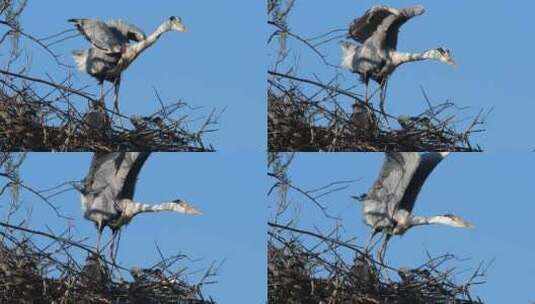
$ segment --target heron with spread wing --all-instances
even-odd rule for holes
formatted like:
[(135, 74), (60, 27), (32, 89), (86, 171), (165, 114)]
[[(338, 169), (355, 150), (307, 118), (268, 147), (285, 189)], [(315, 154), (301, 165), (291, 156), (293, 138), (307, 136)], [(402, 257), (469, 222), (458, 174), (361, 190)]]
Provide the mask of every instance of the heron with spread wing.
[(412, 18), (421, 15), (425, 12), (424, 7), (420, 5), (402, 9), (397, 9), (385, 6), (375, 6), (366, 11), (363, 16), (356, 19), (351, 23), (348, 36), (360, 44), (359, 46), (347, 41), (341, 42), (342, 54), (342, 66), (355, 73), (359, 74), (366, 87), (365, 99), (368, 103), (368, 85), (370, 78), (380, 84), (381, 91), (380, 96), (380, 107), (383, 114), (387, 80), (397, 67), (405, 63), (426, 60), (437, 60), (451, 65), (455, 63), (450, 54), (449, 50), (442, 48), (431, 49), (420, 53), (407, 53), (397, 51), (398, 34), (402, 25)]
[(87, 49), (73, 51), (73, 57), (80, 71), (87, 73), (98, 80), (100, 86), (100, 98), (102, 99), (104, 94), (103, 85), (104, 81), (110, 81), (114, 86), (114, 110), (119, 113), (118, 98), (119, 90), (121, 79), (121, 73), (145, 50), (152, 45), (160, 38), (163, 33), (170, 31), (185, 32), (186, 28), (179, 17), (172, 16), (164, 22), (151, 34), (146, 36), (144, 32), (135, 26), (127, 23), (121, 20), (114, 20), (106, 22), (92, 19), (69, 19), (68, 21), (73, 23), (80, 32), (90, 43), (91, 47)]
[(134, 192), (138, 177), (142, 167), (149, 156), (151, 152), (116, 152), (110, 153), (96, 152), (93, 157), (88, 174), (85, 178), (82, 186), (78, 189), (81, 193), (81, 203), (85, 218), (95, 223), (97, 230), (97, 252), (99, 251), (101, 235), (106, 226), (112, 230), (112, 238), (110, 248), (110, 254), (114, 260), (114, 249), (115, 241), (122, 227), (130, 222), (136, 215), (147, 212), (158, 212), (167, 211), (195, 215), (201, 215), (200, 211), (183, 200), (177, 200), (150, 205), (134, 201)]
[(435, 167), (447, 156), (449, 152), (433, 152), (420, 154), (416, 152), (386, 152), (385, 159), (378, 178), (368, 192), (361, 198), (363, 217), (366, 224), (372, 228), (371, 236), (366, 247), (367, 249), (376, 234), (381, 233), (385, 235), (378, 257), (383, 260), (388, 241), (394, 235), (401, 235), (413, 227), (420, 225), (440, 224), (464, 228), (472, 228), (471, 224), (456, 215), (449, 214), (434, 216), (417, 216), (412, 214), (420, 190)]

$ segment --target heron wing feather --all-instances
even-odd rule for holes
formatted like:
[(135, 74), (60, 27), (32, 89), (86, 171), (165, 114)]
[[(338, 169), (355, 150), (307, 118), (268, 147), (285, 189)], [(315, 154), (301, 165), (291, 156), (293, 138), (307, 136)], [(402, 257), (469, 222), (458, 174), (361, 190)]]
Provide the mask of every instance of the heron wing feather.
[(423, 14), (425, 10), (422, 5), (406, 8), (400, 10), (385, 6), (375, 6), (366, 11), (364, 15), (356, 19), (351, 23), (349, 31), (349, 36), (359, 42), (363, 43), (374, 35), (382, 34), (382, 44), (387, 47), (395, 49), (397, 46), (398, 33), (401, 26), (406, 22), (413, 17)]
[(434, 169), (445, 157), (442, 153), (436, 152), (428, 152), (430, 153), (425, 153), (420, 156), (420, 160), (416, 171), (410, 181), (410, 183), (407, 188), (399, 205), (399, 208), (406, 210), (410, 213), (413, 209), (418, 195), (420, 192), (422, 187), (426, 180)]
[(117, 172), (116, 177), (121, 186), (121, 190), (118, 194), (118, 199), (128, 199), (132, 200), (134, 195), (137, 179), (142, 167), (149, 156), (151, 152), (126, 152), (123, 159)]
[(111, 20), (106, 22), (107, 26), (111, 29), (117, 32), (117, 36), (119, 34), (126, 44), (129, 40), (138, 42), (142, 40), (146, 39), (146, 34), (141, 29), (134, 25), (128, 23), (122, 20)]
[(384, 162), (377, 179), (372, 187), (369, 191), (363, 203), (366, 204), (366, 201), (371, 201), (375, 204), (374, 208), (381, 209), (387, 212), (392, 216), (397, 209), (408, 186), (419, 164), (420, 157), (417, 152), (386, 152)]
[(399, 11), (396, 9), (381, 5), (377, 6), (374, 6), (366, 11), (362, 16), (354, 20), (351, 24), (349, 30), (349, 36), (359, 42), (363, 43), (374, 34), (385, 18), (391, 15), (398, 15)]
[(103, 22), (98, 20), (86, 19), (70, 19), (69, 21), (74, 23), (81, 34), (95, 47), (107, 52), (113, 53), (117, 53), (121, 51), (121, 42), (119, 37), (110, 28), (107, 24)]

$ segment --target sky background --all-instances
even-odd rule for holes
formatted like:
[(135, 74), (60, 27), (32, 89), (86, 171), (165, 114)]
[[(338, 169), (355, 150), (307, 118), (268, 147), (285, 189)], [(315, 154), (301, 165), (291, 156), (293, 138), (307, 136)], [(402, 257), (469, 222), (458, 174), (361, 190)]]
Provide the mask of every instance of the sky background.
[[(456, 68), (437, 62), (423, 62), (404, 65), (397, 70), (389, 82), (386, 111), (396, 116), (403, 114), (412, 115), (422, 113), (427, 107), (419, 87), (424, 88), (431, 99), (435, 104), (448, 100), (455, 102), (458, 106), (471, 108), (456, 118), (463, 119), (474, 117), (481, 109), (489, 110), (494, 108), (487, 121), (487, 132), (474, 137), (473, 142), (481, 145), (486, 151), (532, 151), (535, 145), (532, 139), (533, 125), (531, 121), (535, 108), (532, 85), (532, 72), (535, 68), (535, 63), (525, 51), (535, 48), (535, 40), (527, 37), (533, 37), (532, 14), (535, 3), (528, 1), (521, 1), (511, 5), (511, 1), (432, 1), (428, 0), (412, 1), (368, 1), (338, 0), (335, 5), (330, 1), (297, 1), (288, 19), (290, 30), (306, 39), (336, 29), (347, 29), (350, 22), (376, 3), (400, 7), (424, 4), (426, 13), (409, 21), (401, 29), (398, 46), (399, 51), (417, 52), (442, 46), (450, 49), (458, 65)], [(297, 62), (297, 75), (308, 78), (315, 76), (327, 82), (338, 72), (344, 75), (346, 87), (359, 84), (359, 79), (347, 71), (326, 67), (316, 54), (299, 42), (289, 39), (289, 48), (293, 51), (288, 59), (292, 63)], [(318, 49), (327, 55), (327, 60), (334, 65), (340, 65), (341, 50), (338, 43), (342, 37), (322, 46)], [(356, 92), (364, 92), (364, 86), (356, 88)]]
[[(159, 262), (156, 243), (165, 255), (184, 254), (199, 261), (191, 264), (180, 262), (181, 266), (189, 266), (190, 282), (195, 283), (211, 264), (224, 262), (216, 277), (218, 284), (208, 285), (204, 288), (204, 296), (211, 296), (219, 303), (264, 303), (266, 296), (266, 263), (265, 230), (266, 209), (261, 204), (265, 195), (265, 185), (257, 181), (265, 180), (265, 156), (261, 153), (240, 154), (239, 153), (160, 153), (152, 154), (142, 169), (136, 189), (135, 198), (142, 202), (153, 203), (180, 198), (188, 201), (203, 211), (204, 215), (197, 217), (171, 213), (158, 213), (137, 215), (121, 234), (118, 262), (127, 268), (134, 266), (148, 267)], [(73, 190), (53, 198), (52, 202), (59, 207), (62, 214), (73, 218), (72, 222), (59, 219), (45, 203), (27, 192), (22, 194), (23, 208), (19, 213), (19, 217), (24, 217), (27, 210), (31, 210), (30, 228), (45, 231), (49, 228), (59, 234), (71, 223), (75, 239), (89, 238), (86, 243), (92, 246), (96, 243), (96, 230), (93, 223), (84, 219), (81, 211), (79, 194)], [(66, 153), (60, 154), (30, 153), (21, 170), (23, 182), (36, 189), (46, 189), (68, 181), (82, 179), (88, 171), (91, 158), (90, 153)], [(0, 198), (0, 216), (4, 219), (6, 202), (7, 195)], [(86, 252), (78, 252), (77, 256), (82, 264), (86, 256)], [(110, 234), (107, 228), (102, 241), (108, 240)]]
[[(473, 295), (481, 297), (485, 303), (533, 303), (535, 299), (533, 288), (534, 258), (535, 246), (530, 225), (535, 209), (533, 202), (533, 182), (535, 175), (531, 169), (535, 166), (535, 155), (528, 153), (454, 153), (441, 163), (433, 172), (422, 189), (414, 210), (416, 215), (433, 215), (454, 213), (474, 224), (475, 228), (467, 230), (443, 226), (424, 226), (411, 229), (402, 237), (394, 237), (389, 244), (385, 260), (397, 267), (417, 267), (427, 261), (426, 252), (435, 257), (448, 253), (467, 260), (458, 262), (459, 279), (465, 278), (482, 262), (488, 263), (493, 262), (487, 272), (486, 283), (473, 289)], [(357, 243), (363, 246), (369, 234), (369, 229), (362, 221), (361, 206), (349, 196), (366, 193), (376, 178), (383, 161), (384, 153), (350, 153), (324, 154), (301, 153), (297, 155), (289, 170), (290, 177), (293, 183), (305, 190), (314, 189), (336, 181), (356, 180), (348, 189), (331, 194), (319, 200), (328, 208), (329, 214), (341, 218), (342, 229), (342, 239), (358, 238)], [(296, 194), (289, 197), (300, 210), (297, 227), (313, 231), (315, 226), (325, 234), (335, 228), (336, 221), (324, 217), (320, 210), (311, 202)], [(276, 197), (270, 197), (271, 205)]]
[[(24, 30), (37, 37), (45, 37), (74, 27), (66, 20), (72, 18), (123, 19), (139, 27), (149, 34), (168, 17), (172, 15), (180, 16), (190, 32), (185, 33), (170, 32), (161, 37), (157, 43), (143, 53), (123, 74), (120, 95), (120, 109), (123, 114), (147, 115), (157, 111), (159, 105), (154, 93), (156, 88), (163, 100), (169, 103), (182, 99), (192, 106), (204, 108), (194, 112), (190, 118), (198, 124), (214, 109), (224, 112), (220, 119), (219, 132), (207, 136), (207, 142), (212, 143), (217, 150), (242, 151), (263, 151), (266, 145), (265, 72), (266, 65), (265, 48), (265, 3), (245, 0), (221, 1), (196, 0), (192, 1), (107, 1), (103, 0), (87, 1), (75, 1), (59, 0), (54, 2), (40, 1), (30, 1), (21, 19)], [(95, 94), (99, 92), (97, 81), (75, 69), (59, 68), (49, 54), (25, 39), (23, 44), (28, 47), (31, 66), (30, 75), (47, 78), (46, 74), (59, 81), (65, 79), (71, 72), (76, 87), (91, 86), (87, 90)], [(82, 35), (52, 47), (54, 51), (62, 56), (60, 60), (68, 64), (74, 65), (71, 55), (71, 50), (89, 47)], [(111, 108), (112, 100), (110, 94), (107, 105)], [(85, 107), (86, 102), (80, 99), (79, 103)]]

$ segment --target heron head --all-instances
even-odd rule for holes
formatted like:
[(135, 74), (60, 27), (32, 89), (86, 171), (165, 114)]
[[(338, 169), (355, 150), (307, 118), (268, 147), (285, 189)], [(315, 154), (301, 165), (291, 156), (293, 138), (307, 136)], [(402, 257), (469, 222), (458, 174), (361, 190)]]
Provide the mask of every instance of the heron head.
[(437, 55), (437, 59), (447, 64), (453, 65), (457, 65), (456, 64), (454, 60), (451, 55), (451, 53), (449, 49), (442, 48), (438, 48), (436, 49)]
[(183, 23), (181, 17), (171, 16), (168, 21), (168, 25), (169, 24), (171, 29), (180, 32), (186, 32), (187, 30), (187, 29)]

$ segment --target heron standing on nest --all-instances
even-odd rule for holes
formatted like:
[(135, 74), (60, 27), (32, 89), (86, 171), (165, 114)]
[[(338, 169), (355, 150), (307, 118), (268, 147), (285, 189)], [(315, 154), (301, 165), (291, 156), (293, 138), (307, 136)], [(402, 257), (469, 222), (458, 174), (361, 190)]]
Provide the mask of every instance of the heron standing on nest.
[(112, 238), (110, 248), (110, 256), (115, 260), (117, 249), (114, 254), (115, 241), (122, 227), (129, 223), (137, 215), (143, 213), (169, 211), (193, 215), (201, 215), (200, 211), (186, 202), (180, 199), (153, 205), (144, 204), (134, 201), (134, 191), (141, 168), (149, 156), (151, 152), (116, 152), (110, 153), (96, 152), (93, 157), (88, 174), (85, 178), (82, 186), (77, 188), (81, 193), (81, 202), (85, 218), (95, 223), (97, 230), (97, 252), (99, 252), (101, 235), (106, 226), (112, 230)]
[(350, 25), (348, 37), (361, 44), (357, 45), (345, 40), (341, 43), (342, 53), (342, 66), (355, 73), (359, 74), (366, 87), (365, 99), (368, 103), (368, 86), (370, 78), (380, 84), (380, 108), (385, 117), (384, 105), (387, 81), (396, 68), (405, 63), (426, 60), (436, 60), (451, 65), (455, 64), (448, 49), (442, 48), (431, 49), (420, 53), (407, 53), (397, 51), (398, 32), (403, 24), (412, 18), (424, 14), (424, 7), (420, 5), (399, 10), (385, 6), (375, 6), (366, 11), (364, 15), (354, 20)]
[[(101, 88), (100, 98), (103, 99), (103, 82), (108, 81), (114, 84), (114, 108), (115, 112), (119, 113), (118, 98), (119, 90), (121, 79), (121, 73), (145, 50), (152, 45), (160, 38), (163, 33), (170, 31), (185, 32), (186, 28), (179, 17), (172, 16), (162, 23), (153, 33), (148, 36), (140, 29), (121, 20), (104, 22), (98, 20), (88, 19), (69, 19), (68, 21), (74, 23), (76, 27), (87, 39), (91, 43), (91, 47), (87, 49), (73, 51), (73, 56), (79, 70), (87, 73), (98, 80)], [(136, 43), (130, 44), (131, 40)]]
[(377, 179), (368, 192), (359, 199), (362, 204), (364, 222), (373, 229), (366, 248), (368, 248), (376, 234), (383, 233), (385, 237), (379, 252), (379, 261), (383, 260), (388, 242), (393, 235), (402, 235), (411, 228), (421, 225), (440, 224), (464, 228), (472, 228), (471, 224), (456, 215), (450, 214), (426, 217), (413, 215), (412, 211), (415, 205), (417, 197), (424, 183), (435, 167), (447, 156), (449, 152), (433, 152), (420, 154), (416, 152), (386, 152), (385, 159)]

